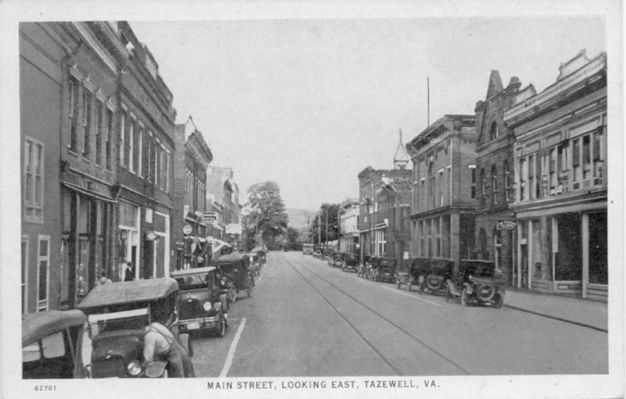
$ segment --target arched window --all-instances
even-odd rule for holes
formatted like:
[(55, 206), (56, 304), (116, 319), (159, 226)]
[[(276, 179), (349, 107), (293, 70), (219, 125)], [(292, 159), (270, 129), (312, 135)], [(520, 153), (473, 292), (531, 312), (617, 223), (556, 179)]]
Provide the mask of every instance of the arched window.
[(497, 203), (497, 190), (498, 186), (497, 185), (497, 168), (495, 164), (493, 164), (491, 170), (491, 177), (492, 199), (492, 203), (495, 204)]
[(491, 124), (490, 128), (490, 132), (489, 134), (490, 140), (494, 140), (494, 139), (499, 137), (499, 130), (496, 122), (495, 121)]

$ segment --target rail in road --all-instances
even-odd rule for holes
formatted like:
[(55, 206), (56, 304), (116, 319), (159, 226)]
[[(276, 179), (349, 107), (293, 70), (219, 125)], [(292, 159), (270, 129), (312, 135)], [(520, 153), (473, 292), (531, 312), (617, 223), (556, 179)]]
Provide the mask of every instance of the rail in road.
[(291, 266), (294, 271), (316, 292), (321, 296), (324, 300), (351, 328), (381, 359), (388, 366), (398, 375), (402, 374), (382, 352), (370, 341), (365, 336), (346, 316), (339, 311), (328, 297), (312, 283), (310, 279), (293, 265), (298, 264), (318, 279), (324, 282), (362, 307), (375, 316), (394, 328), (400, 331), (412, 340), (417, 343), (456, 368), (468, 376), (470, 372), (429, 345), (393, 321), (330, 281), (318, 274), (301, 262), (287, 259), (285, 256), (284, 261)]

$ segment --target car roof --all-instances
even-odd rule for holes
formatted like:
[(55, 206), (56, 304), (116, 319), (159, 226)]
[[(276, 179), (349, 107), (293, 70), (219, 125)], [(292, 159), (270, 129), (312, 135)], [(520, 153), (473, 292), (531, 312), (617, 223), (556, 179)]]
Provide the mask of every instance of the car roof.
[(55, 310), (26, 314), (22, 316), (22, 347), (27, 346), (46, 336), (70, 327), (83, 325), (88, 317), (80, 310), (74, 309), (65, 311)]
[(225, 255), (220, 256), (217, 260), (211, 260), (210, 264), (216, 264), (230, 262), (238, 261), (247, 258), (249, 255), (238, 253), (234, 253)]
[(97, 286), (77, 305), (77, 308), (82, 309), (110, 305), (114, 305), (155, 300), (164, 298), (178, 290), (178, 283), (172, 278), (167, 277), (165, 278), (160, 278), (109, 283)]
[(180, 270), (176, 270), (171, 272), (171, 276), (174, 278), (193, 275), (201, 274), (205, 274), (215, 270), (217, 269), (213, 266), (209, 266), (207, 267), (193, 268)]

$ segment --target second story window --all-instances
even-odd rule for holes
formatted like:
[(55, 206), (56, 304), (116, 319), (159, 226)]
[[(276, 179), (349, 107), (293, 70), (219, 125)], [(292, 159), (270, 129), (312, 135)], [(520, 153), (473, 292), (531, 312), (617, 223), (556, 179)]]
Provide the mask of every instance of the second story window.
[(521, 202), (527, 199), (527, 189), (526, 185), (528, 173), (528, 170), (526, 166), (526, 157), (520, 157), (519, 162), (519, 198)]
[(471, 199), (475, 199), (476, 197), (476, 169), (474, 165), (470, 165), (471, 181), (470, 191)]
[(72, 76), (70, 76), (69, 81), (69, 142), (68, 144), (71, 151), (78, 152), (78, 128), (79, 92), (79, 84), (77, 80)]
[(503, 163), (504, 177), (504, 188), (505, 200), (507, 203), (511, 201), (511, 196), (510, 192), (511, 188), (511, 184), (512, 172), (509, 164), (508, 159), (505, 159)]
[(83, 134), (83, 149), (82, 147), (83, 156), (89, 157), (91, 149), (91, 133), (92, 111), (92, 95), (90, 91), (85, 88), (83, 90)]
[(493, 122), (490, 127), (490, 132), (489, 134), (490, 140), (493, 140), (499, 137), (499, 130), (496, 122)]
[(23, 190), (24, 212), (24, 217), (25, 221), (34, 222), (43, 222), (44, 174), (44, 147), (42, 143), (28, 137), (25, 138), (24, 158), (24, 185)]
[(492, 204), (497, 204), (497, 197), (498, 189), (497, 191), (498, 186), (497, 173), (497, 168), (495, 164), (493, 164), (491, 170), (491, 176), (492, 196)]
[(120, 166), (125, 168), (126, 164), (125, 150), (126, 146), (126, 121), (127, 117), (125, 111), (120, 111), (120, 133), (119, 148), (119, 152)]
[(486, 178), (484, 169), (481, 168), (480, 173), (481, 194), (481, 202), (485, 200), (483, 199), (486, 198)]
[(136, 169), (136, 157), (134, 157), (135, 144), (136, 138), (136, 131), (135, 127), (136, 121), (132, 116), (129, 122), (128, 141), (128, 164), (130, 173), (135, 173)]
[(111, 170), (112, 166), (111, 161), (112, 163), (111, 156), (111, 137), (113, 130), (113, 120), (114, 116), (113, 111), (107, 108), (105, 112), (106, 121), (105, 124), (105, 136), (104, 140), (105, 144), (104, 143), (105, 159), (105, 166), (107, 170)]
[(104, 120), (103, 115), (103, 104), (100, 100), (96, 99), (95, 125), (95, 161), (97, 165), (102, 165), (102, 152), (103, 130), (103, 124)]

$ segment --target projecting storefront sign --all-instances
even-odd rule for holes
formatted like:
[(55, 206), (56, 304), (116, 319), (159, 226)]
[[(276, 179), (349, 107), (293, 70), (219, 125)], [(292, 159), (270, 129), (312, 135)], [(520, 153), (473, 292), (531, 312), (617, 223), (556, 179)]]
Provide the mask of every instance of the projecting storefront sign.
[(517, 227), (517, 223), (514, 221), (498, 221), (497, 224), (496, 229), (499, 230), (515, 230)]

